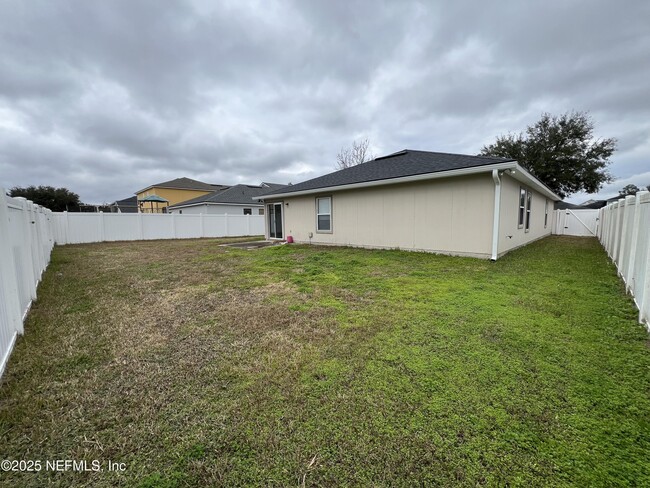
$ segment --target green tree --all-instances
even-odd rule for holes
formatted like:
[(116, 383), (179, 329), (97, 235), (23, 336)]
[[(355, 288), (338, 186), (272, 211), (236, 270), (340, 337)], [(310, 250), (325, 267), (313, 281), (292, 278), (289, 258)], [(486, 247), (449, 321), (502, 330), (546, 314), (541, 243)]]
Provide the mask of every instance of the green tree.
[(633, 184), (628, 184), (620, 190), (619, 189), (619, 193), (620, 197), (623, 197), (631, 195), (633, 196), (638, 192), (643, 190), (647, 190), (650, 191), (650, 185), (649, 185), (644, 188), (639, 187)]
[(51, 186), (30, 186), (26, 187), (13, 187), (10, 191), (10, 196), (15, 197), (23, 197), (35, 203), (54, 211), (78, 211), (81, 203), (78, 195), (65, 188), (55, 188)]
[(638, 191), (642, 191), (640, 190), (642, 189), (633, 184), (628, 184), (620, 190), (619, 189), (619, 194), (622, 198), (623, 197), (631, 195), (635, 195)]
[(603, 139), (595, 138), (593, 121), (586, 112), (571, 112), (555, 117), (545, 112), (539, 121), (527, 128), (525, 132), (498, 136), (495, 143), (483, 147), (480, 153), (482, 155), (516, 159), (519, 163), (543, 182), (558, 195), (563, 198), (577, 192), (597, 193), (604, 184), (613, 180), (606, 167), (611, 163), (609, 159), (615, 150), (617, 141), (613, 138)]

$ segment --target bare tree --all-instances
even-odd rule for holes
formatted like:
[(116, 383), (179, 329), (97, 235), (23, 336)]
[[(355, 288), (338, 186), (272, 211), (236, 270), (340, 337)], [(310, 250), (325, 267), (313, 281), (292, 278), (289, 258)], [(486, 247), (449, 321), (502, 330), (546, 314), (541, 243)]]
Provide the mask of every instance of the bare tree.
[(368, 138), (365, 139), (360, 141), (353, 141), (351, 148), (342, 148), (337, 156), (336, 168), (339, 170), (348, 168), (370, 160), (375, 158), (369, 149), (370, 142)]

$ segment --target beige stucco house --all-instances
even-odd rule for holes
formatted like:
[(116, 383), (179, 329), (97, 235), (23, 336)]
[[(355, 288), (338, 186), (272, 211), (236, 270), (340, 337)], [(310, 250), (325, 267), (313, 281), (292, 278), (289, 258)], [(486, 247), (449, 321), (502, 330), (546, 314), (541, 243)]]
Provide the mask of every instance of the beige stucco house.
[(561, 199), (515, 161), (500, 158), (405, 150), (387, 156), (274, 191), (258, 197), (266, 206), (266, 239), (284, 239), (290, 236), (298, 243), (355, 246), (371, 248), (395, 248), (491, 259), (495, 260), (506, 252), (551, 234), (553, 203)]
[[(167, 207), (202, 196), (207, 195), (216, 191), (220, 191), (230, 188), (226, 185), (214, 184), (210, 184), (184, 177), (152, 185), (136, 192), (137, 199), (138, 211), (144, 213), (162, 213), (168, 211)], [(162, 200), (160, 201), (149, 202), (145, 203), (147, 198), (158, 197)]]

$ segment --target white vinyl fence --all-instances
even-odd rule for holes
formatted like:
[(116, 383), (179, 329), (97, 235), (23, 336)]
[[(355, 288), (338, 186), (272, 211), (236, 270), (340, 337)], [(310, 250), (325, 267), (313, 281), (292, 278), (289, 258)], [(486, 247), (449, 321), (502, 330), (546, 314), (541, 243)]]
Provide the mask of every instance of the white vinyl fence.
[(23, 323), (32, 302), (36, 297), (37, 286), (49, 261), (51, 251), (54, 245), (111, 241), (264, 235), (264, 215), (205, 215), (80, 213), (52, 212), (25, 199), (6, 197), (4, 189), (0, 188), (0, 377), (3, 372), (18, 335), (23, 333)]
[(55, 225), (55, 243), (60, 244), (90, 243), (95, 242), (164, 239), (176, 239), (210, 237), (226, 237), (264, 235), (264, 215), (194, 214), (170, 214), (82, 213), (52, 212)]
[(596, 236), (598, 232), (599, 216), (599, 209), (566, 209), (564, 210), (555, 210), (553, 222), (553, 234), (560, 235), (564, 235), (590, 237)]
[(37, 286), (45, 269), (49, 263), (50, 253), (54, 244), (53, 231), (52, 212), (23, 198), (13, 198), (5, 196), (4, 190), (0, 187), (0, 377), (3, 373), (17, 336), (23, 332), (23, 321), (36, 295)]
[(617, 268), (626, 286), (626, 290), (632, 294), (639, 311), (639, 322), (645, 322), (650, 330), (650, 192), (643, 191), (608, 205), (599, 211), (601, 225), (597, 236)]

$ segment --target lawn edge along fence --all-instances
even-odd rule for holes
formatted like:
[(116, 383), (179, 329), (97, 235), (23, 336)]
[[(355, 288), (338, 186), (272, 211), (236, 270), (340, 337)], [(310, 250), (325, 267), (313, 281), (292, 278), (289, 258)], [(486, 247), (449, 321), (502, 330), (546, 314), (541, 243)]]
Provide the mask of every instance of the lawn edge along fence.
[(49, 262), (52, 249), (54, 245), (116, 241), (254, 236), (264, 234), (264, 215), (205, 215), (90, 213), (53, 212), (22, 197), (12, 198), (0, 186), (0, 376), (1, 378), (18, 335), (23, 333), (23, 323), (32, 303), (36, 298), (38, 284)]
[(600, 225), (598, 231), (598, 238), (617, 268), (618, 272), (624, 283), (626, 290), (634, 297), (634, 301), (639, 310), (639, 322), (646, 324), (646, 328), (650, 331), (650, 192), (642, 191), (633, 196), (628, 196), (610, 204), (600, 210), (599, 215)]
[(4, 189), (0, 187), (0, 378), (3, 373), (18, 335), (23, 333), (23, 323), (32, 303), (36, 298), (37, 286), (49, 262), (51, 251), (54, 245), (54, 238), (52, 212), (23, 198), (13, 198), (6, 195)]

